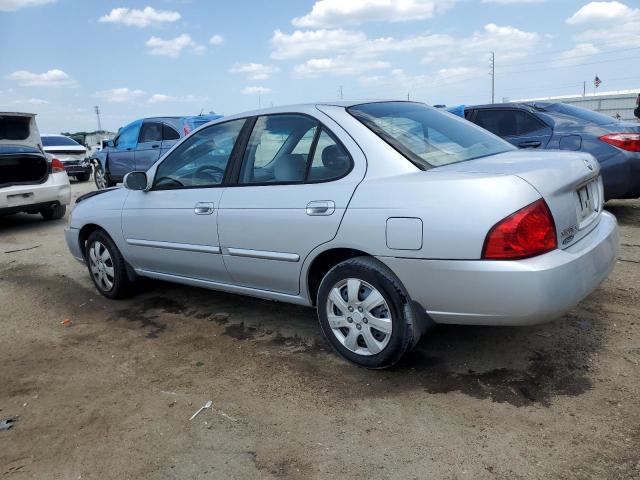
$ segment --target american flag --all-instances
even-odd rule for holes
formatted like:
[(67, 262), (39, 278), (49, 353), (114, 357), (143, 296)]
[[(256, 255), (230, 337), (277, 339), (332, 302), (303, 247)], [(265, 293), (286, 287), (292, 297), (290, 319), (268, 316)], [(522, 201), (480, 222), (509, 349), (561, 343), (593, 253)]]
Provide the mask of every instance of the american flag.
[(595, 88), (598, 88), (602, 82), (596, 74), (594, 81)]

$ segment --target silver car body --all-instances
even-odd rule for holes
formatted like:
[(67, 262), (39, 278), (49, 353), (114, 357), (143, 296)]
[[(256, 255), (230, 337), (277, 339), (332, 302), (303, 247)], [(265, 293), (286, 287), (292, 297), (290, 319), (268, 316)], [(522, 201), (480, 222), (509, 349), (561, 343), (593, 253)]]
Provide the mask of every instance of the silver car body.
[[(81, 230), (95, 224), (107, 231), (137, 275), (309, 306), (315, 303), (309, 284), (309, 272), (316, 259), (329, 250), (353, 249), (381, 260), (400, 278), (413, 300), (420, 304), (436, 323), (518, 325), (535, 323), (557, 318), (598, 287), (614, 266), (618, 247), (616, 218), (603, 210), (599, 168), (592, 156), (580, 153), (514, 151), (422, 171), (345, 110), (354, 102), (279, 107), (227, 117), (207, 125), (253, 116), (281, 113), (302, 113), (317, 119), (341, 141), (353, 158), (354, 168), (340, 180), (302, 185), (232, 186), (218, 188), (153, 191), (136, 191), (118, 188), (80, 202), (74, 210), (66, 236), (71, 253), (83, 263)], [(556, 222), (559, 249), (526, 260), (496, 261), (480, 259), (485, 236), (497, 222), (542, 197), (547, 202)], [(576, 190), (589, 183), (600, 186), (595, 213), (581, 222), (577, 221)], [(194, 215), (194, 206), (211, 206), (211, 215)], [(170, 151), (146, 172), (151, 186), (156, 169)]]

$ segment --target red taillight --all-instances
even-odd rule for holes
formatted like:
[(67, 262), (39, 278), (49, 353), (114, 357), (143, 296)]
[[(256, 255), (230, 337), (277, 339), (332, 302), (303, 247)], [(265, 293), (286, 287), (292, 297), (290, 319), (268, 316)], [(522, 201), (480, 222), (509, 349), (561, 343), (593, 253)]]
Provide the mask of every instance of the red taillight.
[(618, 134), (613, 134), (605, 135), (598, 138), (603, 141), (607, 143), (615, 146), (624, 150), (636, 152), (640, 152), (640, 133), (620, 133)]
[(63, 163), (58, 159), (57, 158), (53, 158), (51, 162), (51, 169), (52, 173), (55, 173), (64, 172), (65, 170)]
[(545, 201), (540, 199), (507, 217), (495, 225), (488, 233), (483, 247), (482, 258), (498, 260), (507, 259), (522, 259), (545, 253), (557, 248), (557, 239), (554, 221), (551, 213)]

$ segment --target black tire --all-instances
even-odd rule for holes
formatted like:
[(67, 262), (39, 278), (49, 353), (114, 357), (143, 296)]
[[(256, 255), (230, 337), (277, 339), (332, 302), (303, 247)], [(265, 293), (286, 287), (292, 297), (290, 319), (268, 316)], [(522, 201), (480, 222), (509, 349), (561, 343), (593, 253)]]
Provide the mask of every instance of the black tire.
[(115, 184), (110, 178), (108, 172), (104, 171), (98, 162), (94, 167), (94, 181), (98, 190), (103, 189), (115, 186)]
[(88, 181), (91, 175), (91, 174), (87, 172), (88, 173), (76, 174), (75, 177), (78, 182), (84, 182)]
[[(95, 286), (102, 295), (111, 299), (117, 299), (124, 298), (131, 295), (133, 291), (133, 282), (131, 281), (127, 271), (127, 264), (112, 239), (102, 230), (98, 230), (91, 233), (88, 238), (85, 247), (85, 257), (90, 276)], [(103, 262), (103, 274), (107, 273), (104, 270), (109, 267), (113, 269), (113, 275), (110, 279), (111, 287), (107, 288), (104, 282), (99, 280), (99, 274), (94, 274), (91, 250), (95, 248), (97, 242), (108, 251), (109, 257), (109, 261)], [(101, 252), (105, 251), (99, 248)]]
[[(391, 270), (379, 261), (371, 257), (356, 257), (342, 262), (331, 269), (324, 277), (319, 288), (317, 302), (318, 318), (323, 333), (335, 351), (345, 359), (362, 367), (373, 369), (381, 369), (390, 367), (400, 361), (405, 354), (416, 345), (423, 331), (420, 324), (420, 319), (413, 304), (401, 282)], [(333, 288), (339, 285), (347, 279), (357, 279), (376, 289), (382, 296), (388, 307), (392, 326), (390, 337), (384, 348), (377, 353), (366, 355), (356, 353), (345, 346), (337, 337), (329, 323), (327, 312), (329, 296)], [(373, 326), (360, 323), (356, 334), (360, 335), (361, 328), (368, 328)], [(363, 335), (357, 338), (358, 345), (366, 342)], [(367, 324), (364, 320), (359, 321)]]
[(44, 220), (55, 220), (63, 218), (66, 212), (66, 205), (55, 205), (57, 206), (40, 211), (40, 213)]

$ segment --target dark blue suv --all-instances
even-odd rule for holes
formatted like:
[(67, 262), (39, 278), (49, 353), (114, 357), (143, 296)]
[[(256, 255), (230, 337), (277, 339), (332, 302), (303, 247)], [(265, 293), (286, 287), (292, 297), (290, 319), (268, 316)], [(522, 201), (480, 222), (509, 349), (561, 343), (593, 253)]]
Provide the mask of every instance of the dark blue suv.
[(592, 154), (600, 163), (606, 199), (640, 198), (640, 124), (617, 121), (613, 118), (593, 111), (562, 103), (537, 103), (508, 103), (465, 107), (464, 114), (467, 119), (499, 136), (520, 148), (535, 148), (580, 151)]
[(132, 171), (145, 171), (151, 166), (181, 138), (203, 125), (222, 116), (214, 114), (183, 117), (156, 117), (137, 120), (119, 129), (118, 133), (112, 141), (107, 142), (105, 148), (95, 153), (91, 158), (94, 168), (94, 177), (97, 188), (102, 189), (113, 186), (122, 180), (125, 175)]

